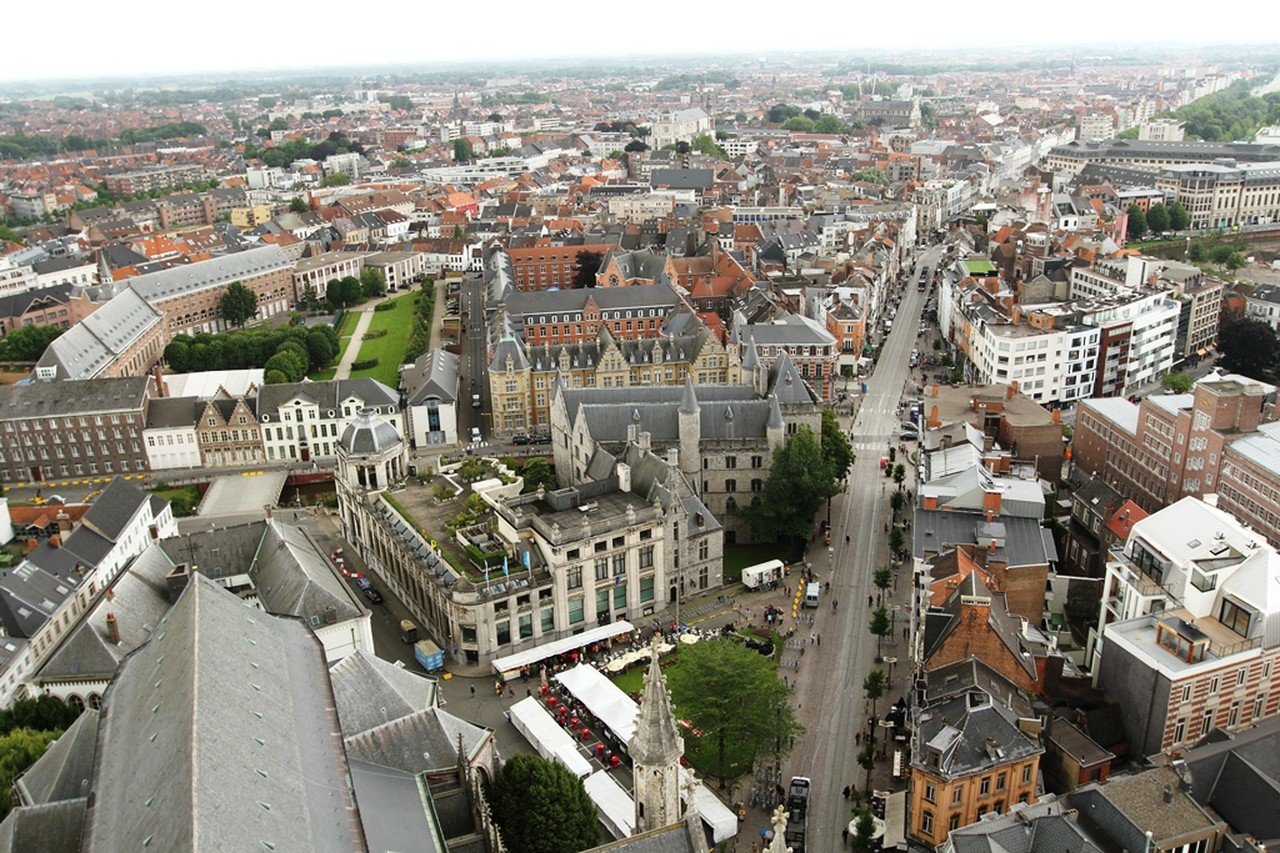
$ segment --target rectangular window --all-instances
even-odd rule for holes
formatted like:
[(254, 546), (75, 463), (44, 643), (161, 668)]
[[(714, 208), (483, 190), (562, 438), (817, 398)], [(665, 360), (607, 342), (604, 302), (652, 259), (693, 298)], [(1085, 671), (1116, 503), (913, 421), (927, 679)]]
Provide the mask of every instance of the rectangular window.
[(996, 786), (996, 791), (1002, 791), (1006, 789), (1006, 774), (1002, 772), (997, 775)]
[(1182, 688), (1181, 701), (1184, 703), (1191, 701), (1192, 693), (1192, 684), (1185, 684)]
[(496, 636), (498, 645), (505, 645), (511, 642), (510, 626), (509, 619), (496, 623)]
[(554, 631), (554, 608), (546, 608), (541, 611), (541, 632), (544, 634)]
[(579, 597), (568, 600), (568, 609), (569, 621), (571, 625), (575, 625), (580, 624), (585, 621), (584, 602), (584, 598)]
[(648, 546), (644, 546), (639, 549), (639, 567), (642, 569), (653, 567), (654, 548), (653, 544)]
[(615, 553), (612, 558), (613, 574), (615, 577), (624, 575), (626, 570), (626, 557), (625, 552), (621, 553)]
[(924, 800), (930, 803), (936, 803), (936, 787), (934, 783), (926, 781), (924, 791)]
[(1202, 737), (1210, 733), (1214, 724), (1214, 709), (1207, 709), (1204, 713), (1202, 719), (1200, 736)]
[(953, 790), (952, 804), (955, 805), (962, 803), (963, 799), (963, 789), (958, 785)]
[(1022, 783), (1027, 784), (1031, 782), (1033, 766), (1029, 764), (1023, 767), (1022, 772)]
[(655, 596), (655, 580), (652, 576), (641, 578), (640, 583), (640, 598), (642, 602), (650, 602), (654, 600)]
[(990, 794), (990, 789), (991, 777), (983, 777), (980, 781), (980, 796), (984, 796)]
[(596, 581), (606, 580), (609, 576), (609, 561), (607, 557), (601, 557), (596, 559), (594, 563), (595, 577)]
[(596, 613), (598, 617), (609, 612), (609, 591), (608, 586), (597, 590), (596, 595)]
[(576, 589), (582, 587), (582, 569), (579, 567), (574, 567), (566, 570), (566, 585), (568, 589)]
[(925, 836), (931, 836), (933, 831), (933, 823), (934, 817), (932, 812), (928, 810), (923, 810), (921, 816), (921, 825), (920, 823), (921, 834)]
[(614, 588), (613, 601), (615, 610), (621, 610), (625, 611), (627, 606), (627, 584), (617, 584)]
[(1175, 724), (1173, 732), (1173, 740), (1174, 744), (1179, 744), (1185, 739), (1187, 718), (1178, 718)]

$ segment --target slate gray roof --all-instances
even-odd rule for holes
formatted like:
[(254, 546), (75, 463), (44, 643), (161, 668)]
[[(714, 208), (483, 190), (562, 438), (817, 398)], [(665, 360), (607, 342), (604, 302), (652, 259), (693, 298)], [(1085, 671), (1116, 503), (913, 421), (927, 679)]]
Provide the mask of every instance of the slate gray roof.
[(625, 287), (513, 292), (506, 299), (507, 312), (514, 317), (581, 311), (590, 298), (599, 305), (602, 312), (653, 307), (674, 308), (680, 304), (679, 298), (669, 284), (656, 283), (652, 285), (640, 285)]
[(1280, 841), (1280, 718), (1272, 717), (1258, 722), (1252, 729), (1228, 734), (1224, 738), (1195, 746), (1184, 754), (1192, 782), (1190, 794), (1199, 805), (1210, 807), (1226, 821), (1234, 831), (1249, 834), (1271, 845)]
[(459, 376), (459, 356), (442, 349), (433, 349), (421, 356), (400, 374), (400, 383), (406, 394), (408, 406), (420, 405), (430, 397), (445, 403), (456, 402), (458, 398)]
[(686, 820), (666, 827), (656, 829), (593, 848), (588, 853), (599, 851), (634, 853), (701, 853), (711, 847), (700, 826), (690, 827)]
[[(912, 527), (913, 553), (917, 558), (932, 553), (940, 553), (957, 544), (976, 544), (979, 528), (985, 521), (985, 516), (979, 512), (943, 510), (930, 510), (916, 508)], [(1048, 552), (1039, 519), (1000, 515), (999, 519), (1004, 527), (1004, 544), (997, 547), (995, 552), (996, 558), (1012, 567), (1048, 563), (1056, 556)]]
[(27, 853), (31, 851), (76, 851), (81, 849), (83, 824), (87, 800), (83, 797), (72, 800), (66, 800), (55, 803), (14, 809), (0, 824), (0, 853)]
[(379, 416), (362, 411), (346, 426), (340, 438), (341, 445), (349, 452), (356, 455), (379, 453), (403, 441), (398, 431), (390, 422)]
[(417, 853), (445, 853), (450, 849), (433, 812), (424, 800), (424, 788), (416, 775), (351, 759), (350, 764), (352, 782), (360, 805), (363, 830), (369, 851), (413, 851)]
[[(971, 774), (985, 768), (1013, 763), (1043, 752), (1042, 748), (1019, 730), (1011, 711), (985, 693), (978, 692), (967, 694), (930, 706), (918, 714), (918, 736), (913, 741), (912, 763), (926, 766), (927, 748), (931, 745), (941, 750), (941, 761), (930, 770), (949, 777)], [(988, 752), (989, 743), (994, 743), (997, 751), (994, 756)]]
[(362, 650), (358, 650), (330, 666), (330, 677), (344, 734), (350, 737), (393, 720), (436, 706), (437, 681), (386, 661)]
[(282, 406), (296, 398), (313, 401), (321, 410), (322, 417), (330, 410), (338, 412), (344, 402), (351, 401), (360, 406), (374, 407), (389, 414), (398, 406), (399, 398), (396, 392), (379, 381), (367, 377), (343, 380), (306, 381), (297, 383), (268, 384), (260, 387), (254, 400), (254, 413), (259, 419), (265, 414), (276, 416)]
[(129, 287), (145, 300), (151, 303), (210, 287), (222, 286), (231, 282), (282, 270), (292, 272), (293, 264), (279, 246), (272, 244), (175, 267), (137, 277), (129, 281)]
[(347, 753), (350, 759), (411, 773), (453, 768), (457, 766), (458, 736), (462, 736), (463, 750), (468, 757), (474, 757), (492, 736), (492, 730), (472, 724), (439, 708), (431, 708), (424, 711), (397, 719), (345, 738)]
[(148, 502), (149, 496), (130, 482), (119, 477), (112, 480), (82, 518), (81, 526), (67, 538), (67, 544), (71, 548), (79, 529), (88, 528), (114, 544), (138, 512)]
[(90, 809), (84, 822), (87, 846), (105, 850), (142, 850), (145, 841), (155, 850), (248, 850), (296, 848), (338, 853), (360, 848), (358, 814), (348, 789), (346, 757), (333, 735), (339, 728), (320, 643), (299, 621), (275, 618), (244, 603), (209, 579), (196, 574), (151, 641), (126, 659), (104, 700)]
[[(157, 543), (152, 543), (142, 554), (135, 558), (113, 583), (111, 598), (102, 597), (87, 616), (76, 625), (36, 674), (37, 682), (70, 678), (111, 678), (126, 655), (149, 640), (171, 604), (165, 577), (174, 570), (174, 564)], [(121, 641), (118, 645), (111, 642), (106, 617), (108, 613), (114, 614)]]
[(247, 572), (253, 580), (265, 608), (269, 613), (297, 617), (314, 629), (323, 625), (329, 617), (342, 621), (359, 617), (364, 611), (348, 585), (339, 576), (327, 555), (321, 552), (302, 528), (273, 521), (266, 523), (254, 562)]
[(950, 831), (949, 840), (953, 853), (1101, 853), (1108, 848), (1104, 840), (1093, 840), (1081, 826), (1065, 814), (1064, 804), (1048, 793), (1035, 805), (1015, 804), (1009, 813), (1001, 815), (992, 814), (975, 823)]
[[(1148, 844), (1155, 848), (1168, 849), (1181, 837), (1198, 833), (1208, 833), (1215, 827), (1226, 827), (1197, 804), (1180, 786), (1179, 776), (1172, 768), (1165, 766), (1128, 776), (1113, 776), (1103, 785), (1092, 783), (1069, 794), (1068, 799), (1072, 806), (1080, 810), (1080, 822), (1090, 829), (1097, 828), (1115, 845), (1133, 851), (1146, 849)], [(1170, 801), (1165, 801), (1166, 791)], [(1146, 832), (1153, 833), (1148, 839)]]
[(96, 709), (86, 708), (58, 739), (49, 745), (46, 751), (15, 783), (24, 802), (36, 805), (83, 798), (88, 791), (96, 754), (99, 713)]
[(708, 190), (713, 186), (714, 174), (711, 169), (656, 169), (651, 173), (650, 186), (657, 188)]
[[(613, 389), (574, 389), (563, 391), (571, 422), (579, 411), (586, 418), (590, 433), (596, 441), (623, 441), (638, 412), (640, 431), (649, 432), (654, 442), (677, 441), (680, 437), (678, 408), (687, 392), (682, 385)], [(698, 405), (701, 439), (762, 439), (770, 416), (770, 400), (757, 398), (751, 386), (693, 386)]]
[(126, 288), (108, 302), (65, 332), (50, 344), (37, 363), (37, 368), (54, 368), (57, 379), (85, 380), (94, 378), (140, 338), (163, 321), (163, 314), (130, 289)]
[(66, 303), (72, 292), (72, 284), (61, 284), (43, 288), (15, 293), (0, 295), (0, 317), (15, 317), (20, 316), (30, 310), (33, 303), (39, 300), (47, 300), (58, 303)]
[(147, 400), (144, 421), (146, 428), (169, 428), (189, 426), (194, 427), (199, 416), (204, 407), (198, 397), (166, 397)]
[(601, 263), (600, 270), (608, 268), (610, 260), (616, 260), (624, 280), (643, 279), (655, 281), (660, 278), (668, 256), (662, 252), (657, 252), (647, 249), (639, 249), (634, 251), (609, 250)]
[(102, 413), (141, 412), (148, 388), (148, 377), (129, 377), (76, 381), (40, 382), (12, 385), (0, 385), (0, 411), (6, 419), (31, 418), (72, 415), (88, 415)]

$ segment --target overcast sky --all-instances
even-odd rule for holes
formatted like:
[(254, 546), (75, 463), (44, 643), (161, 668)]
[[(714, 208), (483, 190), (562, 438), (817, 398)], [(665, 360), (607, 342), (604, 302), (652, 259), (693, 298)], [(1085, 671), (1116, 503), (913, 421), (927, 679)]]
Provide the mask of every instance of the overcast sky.
[[(504, 0), (425, 0), (388, 4), (312, 0), (305, 3), (235, 0), (165, 3), (140, 0), (67, 0), (57, 3), (16, 0), (6, 8), (4, 48), (0, 49), (0, 80), (33, 79), (315, 67), (320, 66), (587, 56), (762, 52), (804, 49), (863, 51), (870, 47), (931, 49), (993, 45), (993, 60), (1019, 43), (994, 48), (1002, 40), (1017, 38), (1024, 44), (1088, 44), (1096, 38), (1154, 45), (1195, 39), (1201, 44), (1277, 43), (1273, 29), (1242, 26), (1237, 15), (1196, 14), (1193, 30), (1175, 4), (1118, 3), (1080, 7), (1013, 6), (993, 17), (987, 8), (940, 0), (917, 0), (904, 7), (837, 2), (625, 3), (546, 3)], [(858, 13), (869, 8), (885, 10), (881, 21), (864, 21)]]

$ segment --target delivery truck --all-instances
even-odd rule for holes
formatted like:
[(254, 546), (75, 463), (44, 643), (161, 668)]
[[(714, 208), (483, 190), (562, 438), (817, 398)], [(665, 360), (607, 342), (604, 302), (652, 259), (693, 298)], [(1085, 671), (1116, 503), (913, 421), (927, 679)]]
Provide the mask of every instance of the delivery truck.
[(783, 561), (775, 559), (744, 568), (742, 572), (742, 582), (746, 588), (756, 590), (761, 589), (772, 583), (776, 584), (782, 577), (784, 569)]

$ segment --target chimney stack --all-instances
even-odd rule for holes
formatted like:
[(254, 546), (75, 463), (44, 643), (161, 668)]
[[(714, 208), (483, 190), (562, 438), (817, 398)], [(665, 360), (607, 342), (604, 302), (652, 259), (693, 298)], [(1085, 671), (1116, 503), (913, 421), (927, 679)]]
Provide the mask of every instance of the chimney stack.
[(180, 563), (175, 566), (174, 570), (165, 577), (169, 600), (170, 604), (175, 604), (190, 581), (191, 569), (189, 563)]
[(59, 533), (64, 536), (70, 533), (73, 528), (73, 523), (64, 509), (60, 509), (55, 517), (58, 525)]
[(118, 623), (114, 612), (108, 612), (106, 619), (107, 632), (109, 641), (114, 645), (118, 645), (122, 642)]

